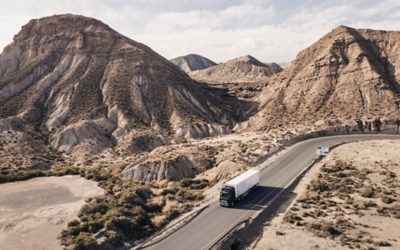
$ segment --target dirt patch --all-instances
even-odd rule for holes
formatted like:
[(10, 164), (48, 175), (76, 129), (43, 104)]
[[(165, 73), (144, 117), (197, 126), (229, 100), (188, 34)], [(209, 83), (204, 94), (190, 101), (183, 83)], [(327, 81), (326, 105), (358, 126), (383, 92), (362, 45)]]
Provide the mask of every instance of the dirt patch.
[(75, 218), (79, 210), (82, 206), (86, 198), (103, 194), (103, 190), (97, 186), (96, 182), (90, 181), (78, 176), (64, 176), (62, 177), (44, 177), (24, 181), (4, 184), (0, 184), (0, 243), (1, 249), (63, 249), (58, 239), (61, 230), (65, 228), (68, 222)]

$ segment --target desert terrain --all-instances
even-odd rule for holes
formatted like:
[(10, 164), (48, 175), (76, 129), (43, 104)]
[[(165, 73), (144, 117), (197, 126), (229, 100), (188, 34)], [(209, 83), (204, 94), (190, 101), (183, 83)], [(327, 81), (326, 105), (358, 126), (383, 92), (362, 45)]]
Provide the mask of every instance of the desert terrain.
[(103, 189), (99, 188), (96, 182), (87, 180), (78, 176), (64, 176), (62, 177), (44, 177), (18, 182), (0, 184), (0, 249), (36, 249), (40, 250), (49, 249), (63, 249), (58, 238), (61, 231), (67, 226), (68, 222), (76, 218), (79, 210), (85, 202), (85, 199), (103, 194)]
[[(217, 199), (219, 188), (227, 180), (267, 159), (284, 148), (305, 139), (329, 135), (365, 133), (381, 133), (400, 134), (400, 62), (399, 58), (400, 32), (363, 29), (339, 26), (305, 49), (284, 69), (273, 63), (264, 63), (251, 56), (240, 57), (214, 66), (200, 55), (179, 59), (178, 66), (145, 45), (119, 33), (106, 24), (93, 18), (70, 14), (60, 14), (31, 20), (15, 35), (13, 40), (0, 55), (0, 182), (7, 182), (36, 177), (75, 174), (97, 182), (104, 191), (104, 195), (91, 199), (78, 211), (86, 196), (73, 189), (79, 177), (55, 184), (56, 188), (50, 188), (55, 177), (2, 185), (1, 200), (3, 218), (1, 239), (11, 247), (24, 244), (25, 240), (36, 239), (42, 228), (57, 227), (50, 235), (56, 249), (56, 235), (66, 247), (106, 248), (126, 247), (153, 234), (179, 215), (198, 205)], [(296, 234), (284, 233), (295, 229), (317, 240), (313, 235), (329, 237), (333, 240), (314, 243), (327, 248), (343, 245), (347, 247), (390, 245), (397, 246), (395, 241), (378, 234), (369, 226), (360, 237), (360, 219), (380, 220), (397, 216), (397, 187), (392, 186), (398, 175), (395, 163), (400, 160), (391, 154), (399, 147), (393, 146), (379, 159), (357, 158), (362, 152), (375, 157), (384, 145), (376, 144), (349, 144), (336, 150), (322, 162), (319, 181), (311, 181), (303, 196), (284, 217), (282, 233), (274, 233), (278, 240)], [(43, 182), (44, 188), (30, 188), (31, 183)], [(342, 150), (353, 145), (358, 151)], [(372, 146), (374, 154), (363, 151)], [(260, 248), (268, 245), (261, 239)], [(319, 215), (325, 221), (314, 221)], [(337, 216), (342, 216), (344, 220), (337, 222)], [(65, 215), (61, 208), (72, 212)], [(74, 209), (62, 204), (74, 204)], [(397, 223), (396, 219), (390, 218), (390, 223)], [(75, 215), (79, 218), (68, 223)], [(25, 211), (21, 208), (30, 202)], [(359, 197), (365, 192), (369, 197)], [(39, 203), (46, 198), (49, 203)], [(30, 197), (18, 200), (14, 197)], [(37, 229), (29, 228), (37, 223)]]
[(400, 143), (396, 141), (366, 141), (346, 144), (334, 149), (331, 153), (308, 172), (294, 191), (298, 196), (286, 210), (266, 225), (262, 236), (255, 245), (255, 249), (400, 249), (400, 201), (399, 197), (400, 175)]

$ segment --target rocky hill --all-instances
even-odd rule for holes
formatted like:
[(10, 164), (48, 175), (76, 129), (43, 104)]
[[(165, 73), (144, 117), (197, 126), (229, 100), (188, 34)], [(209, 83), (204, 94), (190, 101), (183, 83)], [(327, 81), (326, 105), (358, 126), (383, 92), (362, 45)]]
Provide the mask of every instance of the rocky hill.
[(173, 63), (179, 67), (184, 71), (187, 73), (197, 70), (201, 70), (217, 65), (216, 63), (205, 57), (195, 54), (189, 54), (187, 55), (171, 59), (169, 60)]
[(185, 138), (196, 138), (226, 133), (234, 122), (236, 102), (231, 98), (227, 102), (206, 85), (195, 82), (170, 62), (146, 46), (123, 36), (98, 20), (81, 16), (66, 14), (32, 20), (14, 37), (14, 41), (4, 49), (0, 57), (0, 158), (6, 167), (12, 163), (19, 166), (30, 166), (59, 159), (60, 152), (76, 153), (87, 159), (103, 151), (111, 151), (121, 154), (149, 150), (157, 146)]
[(227, 90), (230, 95), (245, 99), (251, 99), (258, 95), (265, 81), (271, 76), (281, 71), (282, 69), (277, 63), (263, 63), (249, 55), (233, 59), (221, 64), (206, 69), (190, 72), (189, 75), (195, 80), (209, 84), (218, 88)]
[(300, 53), (296, 58), (284, 71), (268, 80), (265, 88), (257, 99), (260, 103), (260, 110), (247, 124), (253, 129), (267, 129), (300, 125), (307, 126), (333, 126), (346, 125), (363, 130), (379, 130), (391, 127), (398, 130), (400, 123), (400, 83), (400, 32), (356, 29), (340, 26)]
[[(23, 167), (46, 168), (55, 163), (66, 165), (64, 161), (87, 165), (107, 159), (114, 161), (127, 158), (127, 163), (134, 162), (139, 153), (164, 145), (178, 144), (190, 138), (199, 138), (227, 133), (233, 126), (237, 132), (244, 131), (280, 129), (279, 134), (292, 133), (303, 134), (303, 130), (293, 130), (300, 128), (311, 130), (329, 127), (356, 128), (360, 130), (380, 130), (388, 128), (400, 129), (400, 32), (365, 30), (359, 30), (340, 26), (300, 53), (294, 61), (279, 74), (280, 66), (264, 64), (249, 55), (189, 74), (200, 81), (200, 76), (207, 76), (207, 84), (198, 82), (192, 79), (175, 65), (146, 46), (119, 34), (106, 25), (95, 19), (72, 15), (58, 15), (30, 21), (15, 37), (13, 42), (0, 54), (0, 167)], [(127, 176), (148, 180), (168, 178), (180, 179), (176, 176), (192, 176), (214, 166), (208, 159), (211, 151), (198, 153), (200, 148), (189, 143), (188, 147), (194, 147), (192, 153), (175, 153), (174, 147), (165, 146), (163, 151), (153, 151), (145, 161), (131, 165)], [(244, 101), (236, 97), (250, 99)]]
[(281, 71), (282, 69), (278, 64), (274, 63), (263, 63), (258, 60), (250, 55), (246, 55), (238, 58), (233, 59), (221, 64), (202, 70), (195, 71), (189, 74), (194, 79), (204, 82), (211, 83), (239, 83), (254, 82), (265, 78), (273, 75)]

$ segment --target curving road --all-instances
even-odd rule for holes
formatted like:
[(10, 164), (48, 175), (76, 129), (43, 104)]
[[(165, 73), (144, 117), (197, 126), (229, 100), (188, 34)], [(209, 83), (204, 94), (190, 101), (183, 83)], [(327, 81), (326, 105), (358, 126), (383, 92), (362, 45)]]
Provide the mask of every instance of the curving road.
[(308, 140), (295, 144), (277, 156), (276, 160), (260, 172), (260, 186), (233, 208), (224, 208), (219, 206), (218, 202), (213, 203), (192, 221), (175, 232), (168, 237), (144, 249), (177, 250), (198, 250), (209, 249), (214, 243), (239, 222), (247, 218), (267, 206), (272, 199), (277, 197), (283, 189), (289, 185), (313, 160), (316, 156), (316, 146), (332, 146), (344, 142), (348, 142), (358, 140), (385, 139), (400, 139), (400, 136), (392, 135), (363, 135), (356, 135), (336, 136), (322, 137)]

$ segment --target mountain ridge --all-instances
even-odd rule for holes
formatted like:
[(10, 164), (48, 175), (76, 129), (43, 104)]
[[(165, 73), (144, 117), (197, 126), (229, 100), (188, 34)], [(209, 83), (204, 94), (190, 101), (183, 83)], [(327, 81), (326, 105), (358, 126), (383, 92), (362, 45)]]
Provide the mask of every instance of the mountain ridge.
[(346, 125), (365, 127), (374, 120), (396, 122), (399, 118), (399, 97), (400, 64), (398, 48), (400, 48), (400, 32), (363, 29), (355, 29), (344, 26), (339, 26), (299, 53), (294, 61), (280, 73), (268, 79), (263, 90), (257, 99), (261, 103), (258, 115), (254, 116), (249, 122), (253, 128), (262, 129), (271, 129), (280, 125), (293, 126), (301, 121), (313, 127), (317, 124)]
[(281, 71), (282, 69), (278, 64), (274, 63), (264, 63), (260, 61), (254, 57), (250, 55), (244, 55), (244, 56), (228, 60), (224, 63), (219, 64), (208, 68), (203, 70), (199, 70), (188, 73), (194, 79), (202, 82), (213, 83), (237, 83), (254, 82), (262, 80), (275, 74)]

